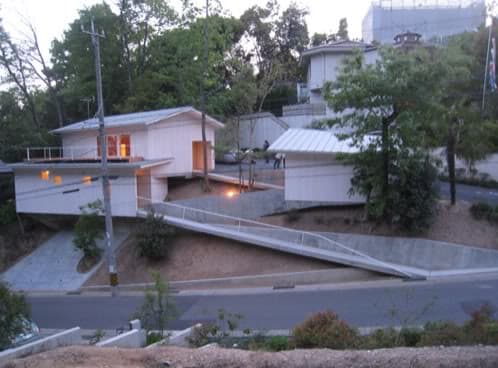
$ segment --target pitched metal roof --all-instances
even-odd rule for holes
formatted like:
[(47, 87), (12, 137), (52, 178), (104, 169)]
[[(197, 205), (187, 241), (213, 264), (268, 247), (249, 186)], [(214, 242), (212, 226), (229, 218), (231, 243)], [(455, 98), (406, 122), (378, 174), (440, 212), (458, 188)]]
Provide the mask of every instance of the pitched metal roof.
[[(120, 127), (125, 126), (145, 125), (145, 126), (160, 122), (168, 119), (183, 113), (194, 113), (200, 115), (202, 113), (191, 106), (189, 106), (174, 108), (142, 112), (114, 115), (104, 117), (105, 124), (106, 128)], [(98, 129), (99, 122), (97, 118), (93, 118), (74, 123), (69, 125), (52, 131), (52, 133), (61, 134), (80, 131), (83, 130), (93, 130)], [(212, 117), (206, 116), (206, 122), (213, 125), (216, 127), (223, 127), (222, 123)]]
[[(283, 134), (269, 147), (269, 151), (285, 153), (313, 153), (324, 154), (347, 153), (356, 153), (361, 150), (357, 147), (352, 145), (351, 139), (341, 140), (336, 136), (337, 132), (324, 130), (302, 129), (289, 129)], [(365, 137), (365, 143), (367, 144), (373, 137)]]
[(309, 48), (302, 53), (303, 58), (316, 54), (325, 53), (350, 53), (355, 50), (361, 50), (365, 52), (373, 51), (378, 48), (374, 46), (363, 42), (344, 40), (342, 41), (333, 42)]
[(12, 173), (12, 169), (5, 164), (1, 159), (0, 162), (0, 174), (7, 174)]

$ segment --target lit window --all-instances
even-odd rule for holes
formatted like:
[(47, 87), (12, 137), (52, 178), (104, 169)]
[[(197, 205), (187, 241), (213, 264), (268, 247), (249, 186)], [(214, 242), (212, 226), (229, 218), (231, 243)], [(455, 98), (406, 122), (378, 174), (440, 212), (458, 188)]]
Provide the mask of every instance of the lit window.
[(50, 176), (50, 172), (49, 170), (45, 170), (40, 172), (40, 178), (41, 180), (45, 180), (48, 181)]
[(92, 177), (90, 176), (84, 176), (83, 179), (83, 184), (86, 185), (91, 185), (92, 179)]
[(120, 138), (120, 156), (123, 157), (129, 157), (130, 155), (130, 147), (131, 149), (130, 140), (130, 135), (121, 135)]
[(61, 176), (54, 176), (53, 180), (54, 182), (54, 184), (59, 185), (62, 183), (62, 179)]

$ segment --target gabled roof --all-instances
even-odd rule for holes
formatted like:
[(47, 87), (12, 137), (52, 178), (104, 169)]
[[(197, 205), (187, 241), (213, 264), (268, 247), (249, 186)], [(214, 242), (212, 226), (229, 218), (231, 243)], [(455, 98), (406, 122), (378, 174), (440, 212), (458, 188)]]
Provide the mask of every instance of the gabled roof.
[[(325, 154), (348, 153), (356, 153), (361, 150), (357, 147), (352, 145), (351, 139), (341, 140), (337, 137), (337, 132), (324, 130), (304, 129), (289, 129), (283, 134), (269, 147), (269, 151), (285, 153), (310, 153)], [(372, 137), (366, 136), (365, 139), (365, 144), (371, 141)]]
[[(187, 106), (185, 107), (181, 107), (143, 112), (113, 115), (104, 117), (105, 124), (106, 128), (129, 126), (146, 126), (166, 120), (183, 113), (193, 113), (199, 116), (199, 119), (202, 113), (191, 106)], [(93, 130), (98, 129), (99, 122), (97, 118), (92, 118), (68, 125), (50, 132), (57, 134), (61, 134), (86, 130)], [(223, 127), (222, 123), (215, 119), (206, 115), (206, 122), (217, 128)]]
[(0, 162), (0, 174), (7, 174), (12, 173), (12, 169), (5, 164), (1, 159)]
[(356, 50), (361, 50), (365, 52), (373, 51), (377, 49), (377, 47), (367, 43), (357, 41), (343, 40), (341, 41), (333, 42), (309, 48), (302, 53), (302, 57), (305, 58), (312, 55), (324, 53), (350, 53)]

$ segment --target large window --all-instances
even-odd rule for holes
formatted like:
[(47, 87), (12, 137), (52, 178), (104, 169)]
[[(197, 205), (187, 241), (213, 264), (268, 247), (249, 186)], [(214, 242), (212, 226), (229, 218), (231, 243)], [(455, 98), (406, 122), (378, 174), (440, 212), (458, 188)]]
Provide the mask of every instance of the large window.
[[(130, 157), (131, 153), (131, 140), (130, 135), (126, 134), (122, 135), (107, 135), (107, 153), (108, 157), (116, 158), (117, 157)], [(99, 137), (97, 137), (97, 148), (98, 156), (101, 157), (101, 149)]]

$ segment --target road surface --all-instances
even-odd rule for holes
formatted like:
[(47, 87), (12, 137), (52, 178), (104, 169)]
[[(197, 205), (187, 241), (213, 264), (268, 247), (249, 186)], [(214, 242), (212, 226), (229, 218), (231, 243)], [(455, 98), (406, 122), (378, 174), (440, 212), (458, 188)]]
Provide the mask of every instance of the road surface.
[[(180, 314), (170, 327), (177, 329), (183, 328), (198, 322), (214, 321), (220, 308), (232, 313), (241, 313), (244, 317), (239, 327), (257, 329), (286, 329), (291, 328), (304, 319), (311, 313), (328, 309), (335, 311), (348, 322), (359, 327), (366, 327), (423, 323), (427, 321), (436, 321), (449, 320), (460, 323), (468, 319), (471, 312), (486, 303), (494, 307), (498, 306), (498, 274), (484, 279), (475, 279), (463, 281), (426, 281), (414, 282), (388, 281), (364, 283), (351, 286), (329, 286), (301, 288), (293, 290), (284, 290), (250, 291), (244, 294), (238, 292), (226, 293), (222, 295), (210, 293), (194, 295), (176, 295), (176, 301)], [(32, 306), (32, 319), (43, 328), (66, 328), (77, 326), (87, 329), (113, 329), (125, 326), (144, 298), (140, 295), (115, 297), (83, 295), (79, 296), (31, 296), (27, 298)]]

